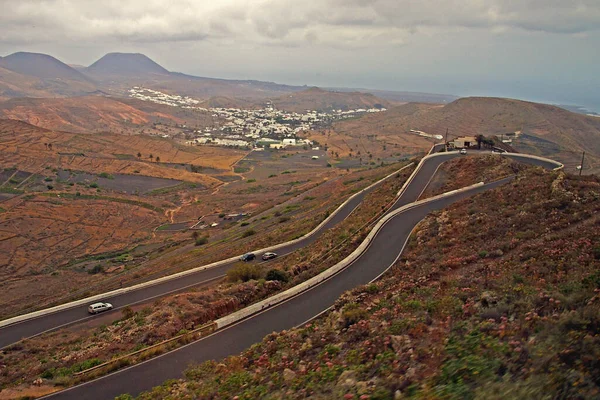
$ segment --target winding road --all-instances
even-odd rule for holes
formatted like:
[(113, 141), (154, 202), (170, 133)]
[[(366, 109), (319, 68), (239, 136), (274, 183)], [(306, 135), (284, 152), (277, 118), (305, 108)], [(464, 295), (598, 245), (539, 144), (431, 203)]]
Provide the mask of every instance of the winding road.
[[(237, 261), (237, 256), (232, 261), (187, 275), (165, 281), (122, 294), (103, 297), (101, 301), (110, 302), (114, 308), (112, 312), (120, 316), (119, 310), (125, 307), (145, 302), (160, 297), (197, 286), (203, 285), (224, 277), (226, 273)], [(69, 325), (91, 319), (96, 317), (88, 314), (87, 309), (88, 303), (29, 319), (0, 328), (0, 349), (8, 346), (20, 340), (34, 336)], [(316, 241), (323, 232), (335, 226), (349, 216), (352, 212), (363, 200), (366, 195), (376, 189), (378, 185), (373, 185), (358, 193), (347, 202), (340, 206), (330, 219), (309, 236), (290, 244), (285, 244), (269, 250), (277, 252), (279, 256), (283, 256), (308, 245)]]
[[(239, 322), (216, 332), (207, 337), (150, 360), (78, 386), (47, 396), (53, 399), (109, 399), (123, 393), (137, 394), (163, 383), (166, 379), (180, 378), (187, 365), (211, 359), (221, 359), (229, 355), (236, 354), (261, 340), (267, 334), (300, 325), (329, 309), (340, 295), (346, 291), (376, 279), (393, 265), (400, 255), (413, 229), (428, 213), (445, 207), (456, 201), (499, 186), (511, 180), (510, 176), (502, 180), (461, 191), (407, 208), (390, 219), (379, 231), (365, 251), (347, 267), (329, 279), (305, 291), (290, 299)], [(427, 186), (440, 164), (459, 155), (455, 153), (445, 153), (428, 158), (413, 175), (402, 193), (389, 212), (416, 201)], [(557, 163), (519, 155), (516, 159), (551, 169), (557, 168)], [(349, 205), (348, 215), (355, 208)]]

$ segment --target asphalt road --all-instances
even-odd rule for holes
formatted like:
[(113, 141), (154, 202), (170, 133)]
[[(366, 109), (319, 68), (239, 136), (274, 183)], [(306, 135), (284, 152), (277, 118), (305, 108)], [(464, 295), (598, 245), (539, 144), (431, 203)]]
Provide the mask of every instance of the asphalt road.
[[(112, 313), (118, 313), (121, 308), (146, 301), (207, 283), (213, 280), (223, 277), (234, 264), (233, 262), (147, 287), (120, 295), (109, 297), (102, 300), (113, 304), (115, 309)], [(5, 347), (22, 339), (33, 336), (87, 319), (96, 318), (87, 314), (87, 305), (72, 308), (0, 328), (0, 348)], [(417, 174), (388, 212), (390, 212), (402, 206), (416, 201), (427, 186), (440, 164), (450, 159), (463, 156), (456, 153), (450, 153), (428, 159), (422, 166)], [(349, 202), (337, 213), (314, 235), (296, 243), (279, 248), (275, 251), (281, 256), (288, 254), (313, 242), (325, 231), (336, 225), (350, 215), (355, 208), (361, 203), (365, 195), (377, 187), (362, 192)], [(511, 156), (513, 159), (551, 169), (557, 166), (546, 161), (530, 158), (525, 155)], [(480, 154), (485, 152), (471, 151), (468, 154)]]
[(415, 225), (430, 212), (443, 208), (454, 202), (480, 192), (499, 186), (513, 178), (508, 178), (500, 181), (474, 188), (467, 192), (463, 192), (414, 207), (398, 215), (385, 224), (364, 253), (350, 266), (328, 280), (281, 304), (268, 309), (257, 315), (184, 347), (137, 365), (73, 388), (48, 396), (52, 399), (86, 399), (90, 400), (111, 399), (123, 393), (138, 394), (160, 384), (169, 379), (177, 379), (182, 377), (182, 372), (191, 364), (213, 359), (221, 359), (230, 355), (239, 353), (253, 344), (261, 341), (264, 336), (274, 331), (279, 331), (300, 325), (331, 307), (341, 294), (348, 290), (376, 279), (390, 267), (400, 255)]
[[(208, 269), (120, 295), (107, 297), (101, 301), (112, 303), (114, 309), (111, 313), (119, 314), (119, 309), (129, 306), (207, 283), (223, 277), (226, 273), (236, 262), (232, 262), (220, 266)], [(96, 317), (88, 314), (87, 305), (83, 305), (56, 312), (0, 328), (0, 348), (5, 347), (22, 339), (30, 337), (68, 325)], [(361, 192), (346, 204), (325, 224), (314, 234), (309, 237), (292, 244), (281, 247), (275, 250), (280, 257), (308, 245), (317, 240), (323, 232), (333, 227), (349, 216), (352, 212), (362, 201), (366, 195), (375, 189), (379, 185), (375, 186)], [(260, 253), (257, 258), (255, 262), (259, 262)]]

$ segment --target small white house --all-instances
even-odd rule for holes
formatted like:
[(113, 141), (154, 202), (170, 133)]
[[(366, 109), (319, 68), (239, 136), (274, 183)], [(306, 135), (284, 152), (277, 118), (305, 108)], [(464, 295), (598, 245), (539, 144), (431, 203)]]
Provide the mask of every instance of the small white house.
[(286, 146), (295, 146), (296, 144), (296, 139), (294, 138), (287, 138), (283, 139), (283, 145)]

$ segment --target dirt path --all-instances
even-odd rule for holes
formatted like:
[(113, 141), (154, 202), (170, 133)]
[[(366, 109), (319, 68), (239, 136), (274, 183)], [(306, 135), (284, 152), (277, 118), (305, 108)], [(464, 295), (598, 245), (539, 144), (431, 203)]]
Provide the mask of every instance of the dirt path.
[(187, 198), (182, 201), (182, 204), (176, 207), (171, 209), (167, 209), (164, 214), (169, 219), (170, 223), (174, 223), (175, 214), (180, 211), (183, 207), (190, 205), (197, 201), (198, 201), (199, 196), (198, 195), (194, 195), (192, 196)]

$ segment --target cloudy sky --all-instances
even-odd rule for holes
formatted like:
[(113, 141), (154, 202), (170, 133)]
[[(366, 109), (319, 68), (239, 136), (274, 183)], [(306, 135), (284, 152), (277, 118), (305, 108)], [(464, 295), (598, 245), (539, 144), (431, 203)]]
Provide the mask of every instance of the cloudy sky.
[(46, 52), (68, 63), (88, 65), (109, 51), (142, 52), (170, 70), (203, 76), (276, 81), (282, 83), (448, 93), (459, 95), (492, 95), (558, 103), (586, 105), (600, 111), (600, 0), (252, 0), (0, 0), (0, 56), (17, 51)]

